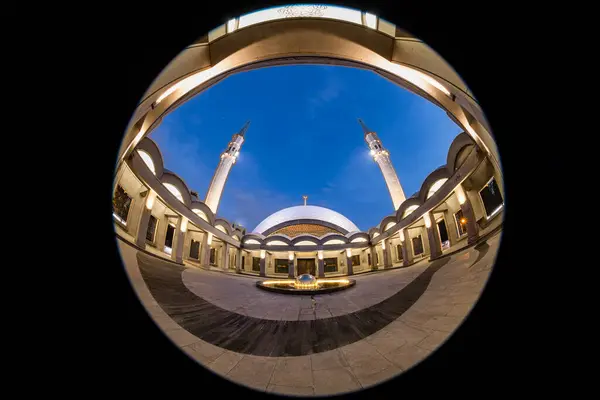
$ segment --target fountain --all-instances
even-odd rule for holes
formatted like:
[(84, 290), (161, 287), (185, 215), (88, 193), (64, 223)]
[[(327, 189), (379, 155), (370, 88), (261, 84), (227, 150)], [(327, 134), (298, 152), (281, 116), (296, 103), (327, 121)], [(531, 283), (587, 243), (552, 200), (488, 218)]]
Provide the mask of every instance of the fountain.
[(355, 285), (356, 281), (347, 279), (318, 279), (310, 274), (303, 274), (294, 279), (267, 280), (256, 282), (256, 286), (264, 290), (280, 293), (293, 294), (324, 294), (346, 289)]

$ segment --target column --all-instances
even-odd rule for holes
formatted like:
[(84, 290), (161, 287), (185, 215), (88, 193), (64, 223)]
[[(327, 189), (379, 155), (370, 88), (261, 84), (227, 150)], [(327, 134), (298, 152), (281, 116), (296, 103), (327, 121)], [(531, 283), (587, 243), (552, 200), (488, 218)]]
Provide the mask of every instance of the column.
[(442, 255), (441, 242), (439, 233), (435, 219), (431, 211), (423, 215), (425, 221), (425, 225), (427, 230), (427, 236), (429, 244), (430, 252), (430, 259), (434, 259), (439, 257)]
[(479, 236), (479, 228), (477, 224), (475, 216), (471, 202), (467, 196), (461, 184), (455, 190), (457, 194), (459, 202), (463, 215), (466, 220), (466, 226), (468, 238), (468, 244), (475, 242)]
[(236, 268), (236, 272), (239, 273), (241, 272), (242, 266), (242, 249), (240, 248), (237, 249)]
[(294, 278), (295, 276), (294, 260), (295, 256), (293, 252), (290, 251), (288, 255), (288, 278)]
[(453, 246), (458, 243), (458, 234), (455, 219), (453, 215), (449, 210), (445, 210), (444, 213), (444, 218), (449, 239), (450, 243), (450, 246)]
[(200, 262), (203, 267), (209, 268), (210, 264), (210, 252), (212, 240), (212, 234), (206, 231), (203, 235), (200, 251)]
[(413, 261), (413, 256), (412, 241), (409, 235), (408, 231), (409, 230), (405, 228), (400, 231), (400, 239), (402, 243), (402, 247), (403, 263), (404, 266), (409, 266)]
[(172, 260), (178, 263), (182, 263), (183, 261), (182, 257), (183, 253), (183, 247), (187, 230), (187, 218), (179, 216), (177, 220), (177, 224), (175, 228), (174, 236), (174, 240), (172, 252), (171, 257)]
[(260, 276), (265, 277), (266, 275), (266, 251), (264, 250), (260, 250)]
[(347, 271), (347, 275), (353, 275), (352, 253), (351, 250), (352, 249), (346, 249), (346, 255)]
[(384, 261), (384, 268), (391, 268), (392, 266), (392, 260), (391, 245), (391, 241), (388, 237), (388, 239), (384, 239), (382, 242), (382, 246)]
[(323, 278), (325, 277), (324, 270), (324, 258), (323, 251), (319, 249), (317, 257), (318, 259), (318, 278)]
[(369, 248), (371, 259), (371, 269), (373, 270), (377, 270), (377, 263), (376, 246), (370, 246)]
[(224, 243), (223, 248), (223, 257), (222, 255), (223, 261), (223, 270), (226, 271), (229, 269), (230, 263), (230, 252), (229, 250), (231, 245), (227, 242), (222, 242)]
[(140, 217), (138, 221), (136, 239), (136, 245), (141, 248), (145, 250), (146, 236), (147, 230), (150, 217), (154, 202), (156, 198), (156, 193), (149, 188), (148, 190), (141, 213)]

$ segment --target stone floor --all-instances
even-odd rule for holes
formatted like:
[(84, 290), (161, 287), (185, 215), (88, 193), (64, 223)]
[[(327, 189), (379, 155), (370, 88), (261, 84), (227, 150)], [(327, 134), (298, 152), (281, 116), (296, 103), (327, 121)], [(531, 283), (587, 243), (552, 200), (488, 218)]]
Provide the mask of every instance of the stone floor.
[(216, 272), (181, 267), (139, 252), (124, 242), (119, 241), (122, 256), (136, 292), (154, 319), (174, 344), (202, 365), (234, 382), (265, 391), (304, 396), (335, 394), (358, 390), (384, 381), (415, 365), (443, 343), (463, 320), (477, 299), (490, 273), (501, 235), (497, 234), (482, 244), (434, 262), (423, 261), (410, 267), (354, 277), (357, 286), (345, 291), (319, 296), (289, 296), (261, 291), (254, 287), (255, 279)]

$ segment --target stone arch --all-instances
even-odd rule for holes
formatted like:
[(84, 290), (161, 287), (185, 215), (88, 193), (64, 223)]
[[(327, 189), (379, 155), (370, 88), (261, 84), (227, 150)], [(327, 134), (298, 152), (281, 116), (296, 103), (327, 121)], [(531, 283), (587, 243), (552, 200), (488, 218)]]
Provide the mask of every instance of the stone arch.
[(368, 234), (371, 240), (375, 237), (375, 234), (380, 235), (381, 233), (378, 227), (374, 227), (369, 229)]
[[(254, 233), (249, 233), (251, 234), (246, 234), (242, 236), (242, 241), (241, 241), (243, 245), (249, 240), (256, 240), (258, 243), (258, 245), (262, 245), (264, 241), (265, 237), (262, 235)], [(257, 244), (248, 244), (251, 246), (257, 246)]]
[(470, 136), (464, 132), (457, 135), (451, 144), (447, 156), (447, 160), (446, 167), (449, 173), (449, 174), (453, 174), (461, 165), (457, 165), (457, 158), (459, 154), (465, 147), (470, 146), (475, 146), (476, 144)]
[(212, 211), (205, 203), (196, 201), (192, 201), (190, 208), (193, 212), (195, 208), (201, 211), (207, 216), (208, 220), (209, 223), (214, 226), (215, 222), (215, 217)]
[(313, 235), (308, 234), (304, 234), (294, 238), (291, 242), (291, 245), (295, 245), (300, 242), (304, 241), (308, 241), (313, 242), (315, 246), (319, 245), (321, 240), (317, 237)]
[(331, 240), (339, 240), (343, 241), (344, 245), (348, 243), (348, 238), (345, 236), (340, 234), (330, 233), (332, 234), (328, 234), (321, 237), (320, 240), (319, 244), (323, 245), (327, 242)]
[(396, 216), (395, 214), (384, 217), (384, 219), (380, 222), (379, 227), (379, 232), (385, 232), (386, 230), (386, 226), (390, 223), (397, 223)]
[(192, 201), (189, 189), (185, 183), (178, 175), (171, 171), (164, 169), (160, 180), (163, 185), (166, 183), (173, 185), (181, 194), (183, 204), (189, 208), (191, 205)]
[(355, 232), (347, 236), (350, 243), (352, 243), (353, 240), (358, 238), (362, 238), (366, 239), (366, 242), (364, 243), (369, 243), (370, 239), (370, 237), (368, 233), (364, 232)]
[(427, 197), (429, 190), (433, 184), (442, 179), (446, 179), (450, 178), (451, 174), (448, 170), (446, 165), (439, 167), (427, 176), (422, 184), (418, 194), (418, 197), (421, 203), (424, 203), (427, 199)]
[[(280, 241), (286, 244), (287, 245), (292, 245), (292, 240), (288, 237), (285, 235), (271, 235), (273, 236), (269, 236), (264, 240), (264, 244), (268, 246), (270, 241)], [(275, 244), (272, 246), (277, 246), (275, 245), (281, 246), (281, 244)]]
[(154, 165), (155, 175), (159, 180), (162, 176), (164, 171), (164, 163), (161, 151), (154, 141), (148, 137), (146, 137), (136, 146), (136, 150), (141, 150), (147, 153), (150, 157)]
[(403, 218), (405, 211), (410, 207), (415, 205), (419, 207), (422, 203), (418, 196), (414, 197), (411, 197), (404, 201), (400, 206), (396, 212), (396, 218), (397, 222), (400, 222)]
[(231, 236), (233, 232), (233, 229), (228, 221), (222, 218), (216, 218), (214, 223), (214, 227), (223, 226), (221, 227), (225, 228), (227, 234)]

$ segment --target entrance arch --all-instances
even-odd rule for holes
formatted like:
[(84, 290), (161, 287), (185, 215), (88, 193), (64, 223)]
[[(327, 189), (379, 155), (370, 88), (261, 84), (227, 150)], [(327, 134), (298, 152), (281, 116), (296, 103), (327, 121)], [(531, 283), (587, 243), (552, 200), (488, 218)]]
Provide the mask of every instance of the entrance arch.
[[(332, 17), (321, 9), (321, 14), (306, 12), (308, 5), (294, 14), (293, 6), (272, 8), (273, 19), (254, 18), (253, 24), (245, 26), (241, 22), (254, 12), (228, 21), (183, 50), (158, 76), (144, 95), (127, 127), (117, 160), (119, 165), (132, 152), (140, 141), (159, 125), (163, 117), (192, 97), (230, 75), (239, 72), (268, 66), (305, 63), (340, 65), (369, 69), (441, 107), (489, 156), (497, 171), (501, 171), (498, 151), (489, 126), (480, 107), (465, 83), (442, 58), (424, 43), (376, 16), (354, 10)], [(341, 7), (322, 6), (326, 8), (348, 10)], [(499, 191), (504, 192), (502, 183)], [(286, 11), (277, 14), (282, 8)]]

